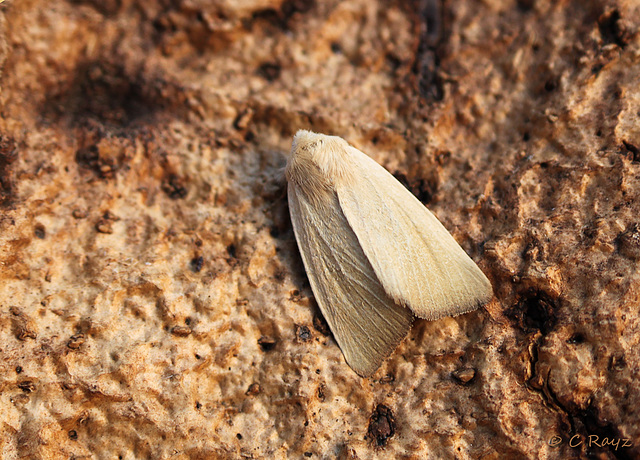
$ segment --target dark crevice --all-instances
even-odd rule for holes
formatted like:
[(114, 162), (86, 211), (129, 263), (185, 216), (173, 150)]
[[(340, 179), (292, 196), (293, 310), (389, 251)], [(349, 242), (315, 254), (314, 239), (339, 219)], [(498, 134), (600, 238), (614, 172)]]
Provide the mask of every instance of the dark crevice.
[(250, 19), (244, 21), (244, 25), (245, 29), (251, 29), (254, 22), (261, 21), (265, 21), (283, 30), (290, 30), (296, 17), (307, 13), (314, 9), (316, 5), (316, 0), (285, 0), (281, 5), (279, 9), (269, 8), (255, 12)]
[(505, 315), (509, 318), (524, 332), (529, 333), (538, 330), (544, 335), (548, 334), (554, 327), (556, 323), (556, 313), (557, 307), (553, 299), (543, 291), (531, 291), (514, 306), (505, 311)]
[[(571, 410), (559, 401), (553, 390), (549, 385), (550, 377), (550, 371), (545, 379), (542, 394), (546, 401), (551, 404), (568, 417), (571, 427), (567, 436), (570, 438), (576, 435), (580, 436), (582, 441), (580, 445), (585, 451), (588, 458), (602, 458), (602, 454), (606, 453), (611, 458), (623, 460), (629, 460), (632, 458), (626, 450), (605, 444), (605, 438), (609, 440), (624, 439), (617, 428), (611, 422), (603, 423), (598, 415), (597, 411), (592, 405), (593, 400), (589, 400), (588, 405), (585, 410)], [(579, 442), (575, 439), (574, 443)]]
[(614, 458), (624, 460), (631, 460), (632, 456), (628, 452), (628, 447), (605, 446), (605, 438), (609, 440), (621, 439), (621, 445), (625, 442), (620, 432), (614, 424), (610, 422), (603, 422), (598, 413), (597, 409), (593, 407), (590, 400), (589, 406), (585, 409), (569, 415), (575, 418), (584, 426), (585, 430), (588, 434), (586, 440), (588, 451), (593, 453), (606, 452)]
[(605, 44), (615, 44), (621, 48), (624, 48), (630, 42), (632, 34), (630, 32), (626, 24), (622, 19), (620, 13), (616, 8), (605, 12), (598, 18), (598, 26), (600, 34)]
[(420, 96), (426, 101), (439, 101), (444, 98), (443, 83), (438, 71), (440, 63), (438, 48), (443, 38), (443, 9), (441, 0), (417, 0), (416, 9), (419, 23), (418, 28), (419, 40), (417, 52), (412, 71), (418, 77), (417, 85)]
[[(600, 458), (605, 451), (611, 458), (625, 460), (633, 458), (621, 447), (625, 440), (615, 425), (610, 422), (603, 422), (596, 409), (593, 405), (593, 399), (589, 400), (585, 409), (567, 407), (557, 396), (549, 384), (552, 370), (546, 366), (539, 366), (539, 350), (544, 338), (539, 331), (530, 335), (528, 370), (525, 380), (527, 388), (539, 394), (546, 406), (558, 413), (565, 426), (561, 429), (562, 433), (557, 433), (563, 437), (563, 442), (571, 442), (574, 449), (582, 449), (588, 458)], [(571, 345), (578, 345), (586, 340), (581, 333), (574, 333), (567, 342)], [(607, 440), (614, 441), (621, 439), (619, 447), (605, 445)], [(613, 366), (625, 365), (613, 361)]]
[(14, 199), (14, 190), (15, 186), (14, 181), (14, 175), (12, 169), (12, 165), (18, 157), (18, 152), (14, 139), (0, 134), (0, 206), (5, 207), (10, 206)]
[(622, 152), (627, 154), (628, 158), (635, 163), (640, 163), (640, 146), (628, 141), (623, 140), (623, 145)]

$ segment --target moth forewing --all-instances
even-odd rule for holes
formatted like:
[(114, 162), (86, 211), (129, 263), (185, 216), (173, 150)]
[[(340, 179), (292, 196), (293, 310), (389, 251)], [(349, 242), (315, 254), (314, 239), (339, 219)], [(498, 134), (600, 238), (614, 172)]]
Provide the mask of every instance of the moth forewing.
[(413, 195), (389, 173), (373, 160), (355, 148), (350, 147), (351, 161), (356, 166), (354, 172), (358, 180), (349, 184), (337, 183), (336, 190), (341, 208), (384, 289), (395, 300), (409, 307), (418, 316), (432, 320), (447, 316), (453, 316), (473, 310), (491, 299), (492, 289), (487, 278), (434, 215)]
[(349, 365), (360, 375), (365, 377), (373, 374), (385, 358), (389, 356), (406, 335), (414, 317), (409, 310), (395, 303), (385, 292), (357, 241), (338, 205), (337, 198), (333, 192), (319, 200), (309, 197), (307, 192), (291, 182), (288, 190), (290, 211), (295, 235), (310, 283), (318, 304)]
[(414, 314), (429, 319), (468, 312), (488, 301), (492, 295), (491, 285), (485, 276), (434, 215), (383, 168), (367, 156), (338, 137), (299, 131), (295, 136), (286, 169), (290, 211), (295, 235), (314, 295), (349, 365), (361, 376), (371, 375), (407, 334)]

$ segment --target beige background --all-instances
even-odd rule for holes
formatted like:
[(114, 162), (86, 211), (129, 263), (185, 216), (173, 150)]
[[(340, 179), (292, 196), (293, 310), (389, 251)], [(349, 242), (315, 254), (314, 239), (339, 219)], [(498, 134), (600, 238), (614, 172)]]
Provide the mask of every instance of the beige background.
[[(635, 458), (640, 456), (640, 339), (638, 262), (640, 258), (640, 6), (637, 1), (544, 0), (426, 1), (176, 1), (6, 0), (0, 7), (0, 451), (2, 459), (267, 458), (482, 458)], [(496, 297), (486, 308), (461, 317), (433, 322), (418, 320), (408, 338), (371, 379), (361, 379), (350, 368), (319, 318), (291, 230), (282, 171), (292, 134), (301, 127), (344, 137), (399, 177), (436, 214), (492, 281)], [(589, 445), (589, 435), (621, 441), (618, 447)]]

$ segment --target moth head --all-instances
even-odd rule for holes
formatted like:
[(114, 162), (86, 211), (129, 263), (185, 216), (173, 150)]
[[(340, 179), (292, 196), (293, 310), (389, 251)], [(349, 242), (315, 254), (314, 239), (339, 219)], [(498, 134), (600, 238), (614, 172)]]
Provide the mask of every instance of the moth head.
[(292, 172), (300, 166), (308, 173), (313, 174), (314, 169), (321, 174), (329, 184), (346, 176), (349, 170), (349, 157), (348, 150), (350, 146), (345, 140), (339, 137), (320, 134), (305, 130), (299, 130), (296, 134), (293, 139), (291, 150), (287, 165), (287, 171)]
[(323, 148), (327, 139), (331, 137), (322, 134), (318, 134), (307, 130), (299, 130), (294, 136), (291, 149), (290, 157), (301, 155), (313, 160)]

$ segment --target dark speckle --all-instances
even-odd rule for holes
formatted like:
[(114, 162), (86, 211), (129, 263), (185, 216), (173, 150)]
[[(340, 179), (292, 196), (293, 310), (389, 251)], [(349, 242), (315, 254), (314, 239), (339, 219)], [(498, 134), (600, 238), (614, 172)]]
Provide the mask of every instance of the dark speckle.
[(171, 174), (166, 177), (161, 186), (162, 190), (168, 195), (170, 199), (175, 200), (180, 199), (186, 197), (188, 191), (185, 184), (185, 179), (181, 178), (175, 174)]
[(190, 266), (192, 271), (196, 273), (201, 271), (203, 264), (204, 260), (202, 256), (198, 256), (193, 258), (190, 262)]
[(546, 92), (552, 92), (557, 88), (558, 84), (558, 82), (554, 79), (550, 79), (546, 81), (544, 87)]
[(265, 336), (261, 336), (258, 342), (263, 351), (270, 351), (274, 349), (276, 344), (276, 340), (270, 337)]
[(261, 389), (260, 385), (257, 383), (252, 383), (248, 388), (245, 394), (248, 396), (254, 396), (260, 393)]
[(296, 336), (299, 341), (306, 342), (312, 338), (312, 336), (309, 327), (305, 325), (295, 325)]
[(280, 76), (281, 72), (281, 68), (280, 64), (272, 62), (267, 62), (260, 65), (257, 72), (261, 77), (270, 82), (277, 80)]
[(568, 344), (580, 344), (584, 342), (585, 340), (584, 336), (580, 333), (574, 333), (567, 341)]
[(289, 292), (290, 295), (288, 299), (294, 302), (300, 302), (304, 299), (303, 298), (300, 294), (300, 292), (298, 289), (294, 289)]
[(26, 393), (34, 392), (35, 388), (35, 384), (33, 381), (29, 380), (20, 381), (17, 385), (20, 389)]
[(381, 447), (385, 446), (389, 438), (390, 438), (395, 434), (396, 428), (395, 420), (391, 409), (384, 405), (379, 404), (371, 415), (369, 420), (368, 433), (372, 440), (377, 446)]
[(34, 231), (35, 236), (40, 239), (44, 239), (46, 235), (46, 231), (44, 225), (43, 225), (39, 223), (37, 224), (36, 225)]

